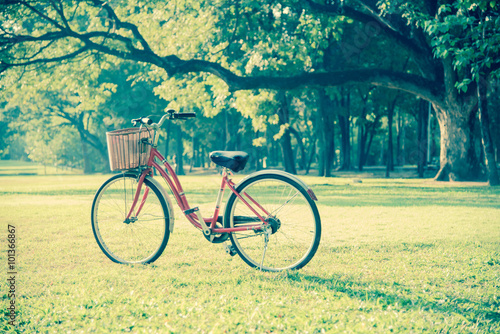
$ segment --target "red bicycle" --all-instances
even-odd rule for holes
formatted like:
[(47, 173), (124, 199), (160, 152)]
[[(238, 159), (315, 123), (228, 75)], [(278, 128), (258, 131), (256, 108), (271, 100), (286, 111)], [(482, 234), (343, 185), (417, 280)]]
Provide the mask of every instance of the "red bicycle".
[[(277, 170), (264, 170), (249, 175), (236, 185), (231, 179), (232, 173), (243, 170), (249, 158), (248, 153), (237, 151), (218, 151), (210, 153), (210, 159), (222, 168), (222, 180), (213, 215), (205, 219), (197, 207), (190, 207), (178, 177), (169, 163), (157, 150), (158, 130), (166, 119), (184, 119), (195, 117), (195, 113), (179, 113), (169, 110), (157, 123), (150, 117), (141, 117), (132, 121), (134, 128), (107, 132), (107, 138), (111, 169), (123, 171), (104, 182), (94, 197), (91, 216), (93, 232), (99, 246), (106, 256), (114, 262), (126, 264), (140, 263), (145, 264), (154, 262), (163, 253), (174, 227), (173, 206), (166, 191), (153, 176), (155, 168), (169, 186), (177, 203), (189, 222), (202, 231), (205, 238), (212, 243), (221, 243), (230, 240), (231, 244), (226, 244), (226, 252), (232, 255), (238, 254), (248, 265), (266, 271), (276, 271), (301, 268), (309, 262), (316, 252), (320, 242), (321, 230), (320, 216), (315, 203), (317, 199), (312, 190), (296, 176)], [(220, 207), (226, 187), (230, 189), (231, 194), (225, 206), (224, 214), (220, 216)]]

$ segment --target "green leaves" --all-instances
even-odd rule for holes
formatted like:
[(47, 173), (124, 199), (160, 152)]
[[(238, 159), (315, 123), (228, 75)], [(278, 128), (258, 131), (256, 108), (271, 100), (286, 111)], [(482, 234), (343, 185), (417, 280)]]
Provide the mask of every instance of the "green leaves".
[(434, 55), (439, 58), (451, 58), (454, 68), (461, 76), (455, 86), (460, 91), (466, 94), (468, 85), (473, 81), (478, 80), (480, 73), (495, 75), (496, 71), (490, 70), (493, 65), (499, 66), (500, 46), (500, 18), (497, 10), (497, 1), (479, 1), (459, 0), (447, 5), (443, 5), (438, 9), (438, 18), (427, 20), (424, 25), (425, 30), (432, 38), (431, 44), (434, 49)]
[(459, 82), (457, 82), (455, 86), (457, 89), (458, 90), (464, 92), (462, 93), (467, 93), (468, 87), (468, 85), (473, 81), (470, 79), (464, 79), (463, 81)]

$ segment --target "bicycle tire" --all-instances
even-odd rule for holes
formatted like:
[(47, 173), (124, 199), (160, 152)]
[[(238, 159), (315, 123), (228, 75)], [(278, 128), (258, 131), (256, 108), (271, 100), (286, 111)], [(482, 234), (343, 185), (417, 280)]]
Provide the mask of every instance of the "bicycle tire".
[[(229, 235), (234, 248), (243, 261), (252, 267), (265, 271), (295, 270), (304, 267), (314, 256), (319, 246), (321, 235), (321, 225), (320, 216), (316, 205), (304, 188), (292, 179), (282, 175), (272, 174), (262, 174), (249, 178), (235, 188), (239, 194), (248, 194), (267, 211), (268, 215), (263, 216), (269, 223), (268, 241), (266, 250), (265, 232), (256, 232), (252, 230), (241, 232), (233, 232)], [(233, 193), (228, 200), (225, 211), (224, 220), (225, 227), (232, 227), (243, 226), (260, 222), (256, 215)]]
[(130, 209), (137, 187), (138, 175), (131, 173), (114, 175), (104, 183), (96, 193), (93, 201), (91, 217), (94, 236), (100, 248), (106, 256), (114, 262), (124, 264), (145, 264), (154, 262), (163, 252), (168, 242), (170, 232), (169, 227), (169, 213), (166, 201), (160, 189), (152, 182), (146, 178), (142, 187), (140, 197), (134, 211), (135, 216), (141, 203), (146, 189), (149, 189), (145, 202), (141, 209), (138, 217), (133, 216), (127, 222), (125, 219)]

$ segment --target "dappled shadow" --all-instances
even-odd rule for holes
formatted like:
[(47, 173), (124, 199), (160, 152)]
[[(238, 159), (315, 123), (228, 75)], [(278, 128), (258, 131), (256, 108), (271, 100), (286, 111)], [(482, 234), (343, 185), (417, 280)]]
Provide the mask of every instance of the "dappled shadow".
[(300, 272), (289, 272), (285, 278), (290, 284), (303, 287), (306, 289), (323, 289), (345, 295), (352, 299), (372, 302), (383, 310), (389, 309), (396, 310), (400, 309), (410, 311), (420, 311), (436, 313), (441, 313), (445, 315), (457, 314), (462, 316), (469, 321), (483, 327), (494, 325), (500, 322), (500, 312), (495, 311), (500, 307), (500, 302), (494, 303), (483, 302), (479, 300), (473, 300), (465, 298), (460, 298), (450, 295), (443, 296), (420, 294), (416, 293), (411, 289), (396, 282), (390, 283), (379, 281), (357, 281), (351, 277), (346, 277), (346, 275), (332, 274), (331, 277), (322, 277), (304, 274)]

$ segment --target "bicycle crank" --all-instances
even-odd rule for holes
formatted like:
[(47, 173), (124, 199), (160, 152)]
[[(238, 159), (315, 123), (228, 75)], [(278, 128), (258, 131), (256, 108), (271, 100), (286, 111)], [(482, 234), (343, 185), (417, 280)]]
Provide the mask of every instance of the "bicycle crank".
[[(212, 232), (213, 233), (208, 236), (204, 234), (205, 237), (209, 242), (214, 243), (222, 243), (226, 241), (229, 237), (229, 233), (215, 233), (215, 234)], [(223, 220), (223, 216), (219, 216), (216, 223), (216, 227), (220, 228), (223, 227), (222, 224)]]

